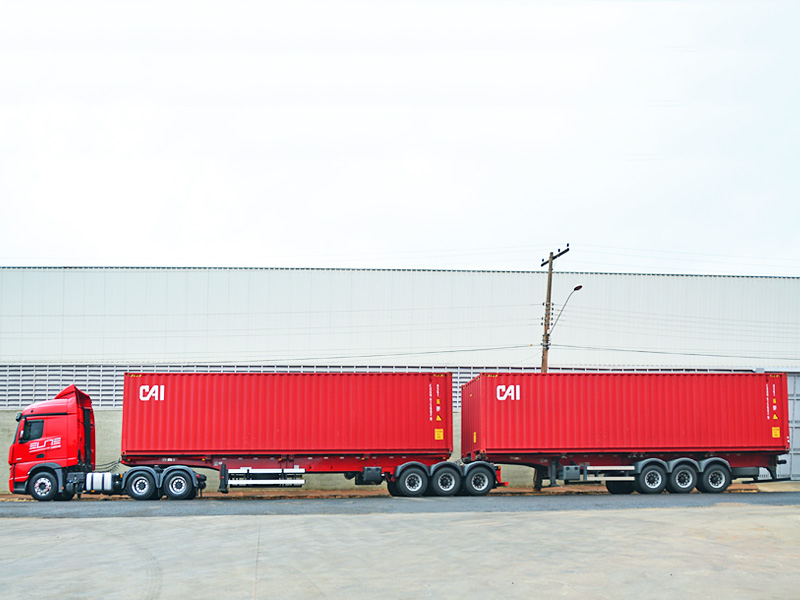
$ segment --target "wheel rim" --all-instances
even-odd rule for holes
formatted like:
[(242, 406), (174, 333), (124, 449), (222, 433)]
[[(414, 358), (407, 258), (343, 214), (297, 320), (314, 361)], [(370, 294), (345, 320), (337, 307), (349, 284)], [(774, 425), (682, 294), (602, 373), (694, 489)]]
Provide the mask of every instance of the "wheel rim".
[(405, 482), (405, 486), (408, 490), (408, 491), (413, 493), (421, 490), (423, 485), (423, 481), (421, 476), (415, 472), (407, 475)]
[(171, 479), (169, 483), (168, 487), (171, 493), (175, 495), (181, 495), (186, 492), (187, 488), (187, 483), (185, 479), (180, 476), (176, 476)]
[(645, 487), (650, 490), (654, 490), (661, 486), (663, 479), (661, 473), (655, 470), (651, 470), (647, 472), (643, 478), (643, 482)]
[(35, 481), (34, 486), (37, 495), (41, 496), (45, 496), (51, 492), (52, 488), (52, 482), (49, 478), (45, 477), (41, 477)]
[(682, 469), (677, 472), (675, 478), (675, 482), (679, 488), (684, 489), (691, 487), (694, 483), (694, 476), (692, 472), (687, 469)]
[(445, 492), (449, 492), (455, 488), (455, 478), (452, 473), (444, 472), (439, 475), (437, 481), (440, 489)]
[(149, 481), (144, 477), (139, 477), (134, 480), (132, 487), (134, 491), (138, 495), (143, 495), (148, 492), (149, 488)]
[(472, 487), (477, 491), (482, 491), (486, 489), (489, 484), (489, 479), (486, 474), (482, 472), (479, 472), (472, 475), (471, 479)]
[(719, 469), (715, 469), (709, 473), (708, 479), (708, 483), (711, 488), (716, 489), (720, 489), (725, 486), (726, 477), (724, 473)]

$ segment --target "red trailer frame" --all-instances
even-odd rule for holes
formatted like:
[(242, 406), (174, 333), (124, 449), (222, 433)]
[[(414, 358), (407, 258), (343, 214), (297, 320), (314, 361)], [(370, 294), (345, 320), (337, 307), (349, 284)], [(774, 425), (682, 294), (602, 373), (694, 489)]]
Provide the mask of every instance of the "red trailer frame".
[(167, 467), (177, 463), (191, 467), (217, 469), (221, 474), (221, 490), (225, 492), (228, 486), (303, 485), (303, 473), (343, 473), (361, 483), (394, 482), (410, 464), (429, 472), (452, 455), (452, 375), (448, 373), (364, 373), (184, 374), (128, 373), (125, 377), (123, 409), (122, 458), (123, 464)]
[[(690, 491), (696, 485), (703, 491), (718, 491), (703, 482), (704, 474), (716, 466), (718, 485), (725, 489), (733, 477), (758, 477), (760, 468), (767, 468), (775, 480), (778, 457), (789, 451), (788, 398), (785, 374), (739, 374), (527, 373), (523, 374), (482, 374), (462, 387), (462, 459), (533, 467), (536, 471), (535, 480), (596, 481), (635, 482), (636, 487), (621, 486), (628, 491)], [(652, 480), (658, 484), (648, 490), (641, 485), (651, 467), (656, 470)], [(682, 490), (672, 479), (675, 472), (687, 480)]]

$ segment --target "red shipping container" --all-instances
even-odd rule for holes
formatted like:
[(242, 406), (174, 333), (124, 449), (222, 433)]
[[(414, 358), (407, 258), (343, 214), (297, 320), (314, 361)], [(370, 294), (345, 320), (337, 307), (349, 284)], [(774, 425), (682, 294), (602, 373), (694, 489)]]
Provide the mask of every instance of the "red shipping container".
[(149, 456), (234, 456), (404, 453), (446, 455), (452, 452), (452, 415), (451, 374), (440, 373), (345, 374), (174, 374), (130, 373), (125, 375), (122, 434), (122, 458)]
[(787, 452), (789, 447), (787, 385), (785, 375), (766, 374), (483, 374), (462, 387), (462, 456), (486, 455), (492, 461), (509, 454), (728, 452)]

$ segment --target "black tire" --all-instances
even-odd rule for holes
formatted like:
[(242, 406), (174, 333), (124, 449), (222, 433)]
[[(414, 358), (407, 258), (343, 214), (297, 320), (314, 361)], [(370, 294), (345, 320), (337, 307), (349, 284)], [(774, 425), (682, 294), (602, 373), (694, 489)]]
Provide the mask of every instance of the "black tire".
[(396, 482), (389, 480), (387, 480), (387, 490), (391, 496), (396, 497), (400, 496), (401, 495), (398, 489), (397, 484)]
[(165, 478), (163, 487), (166, 496), (172, 500), (184, 500), (189, 499), (194, 488), (190, 475), (182, 471), (174, 471)]
[(68, 501), (72, 500), (74, 496), (74, 492), (61, 492), (56, 495), (55, 500), (56, 501)]
[(32, 477), (29, 483), (29, 493), (36, 501), (49, 501), (54, 499), (58, 492), (57, 478), (54, 474), (48, 471), (40, 471)]
[(731, 473), (724, 465), (711, 465), (699, 476), (697, 484), (697, 489), (704, 493), (721, 493), (728, 489), (731, 482)]
[(151, 474), (145, 471), (139, 471), (128, 479), (126, 483), (126, 493), (133, 499), (142, 501), (150, 499), (156, 495), (156, 489), (154, 480)]
[(494, 473), (486, 467), (478, 466), (468, 471), (463, 480), (462, 486), (467, 495), (474, 496), (483, 496), (487, 494), (494, 488), (495, 478)]
[(680, 493), (690, 493), (696, 486), (698, 482), (698, 474), (696, 469), (692, 466), (688, 464), (684, 464), (676, 467), (668, 476), (666, 489), (671, 493), (677, 494)]
[(417, 467), (410, 467), (402, 471), (398, 477), (396, 483), (400, 495), (408, 497), (416, 497), (424, 494), (428, 486), (428, 476), (423, 470)]
[(656, 494), (660, 493), (665, 489), (667, 482), (666, 472), (662, 467), (656, 464), (650, 464), (643, 468), (637, 477), (636, 482), (636, 489), (639, 493), (646, 494)]
[(429, 484), (429, 490), (433, 495), (440, 496), (454, 496), (461, 486), (461, 475), (457, 469), (453, 467), (446, 466), (438, 469), (431, 478)]
[(610, 494), (619, 495), (630, 494), (634, 492), (634, 481), (606, 481), (605, 483), (607, 490)]

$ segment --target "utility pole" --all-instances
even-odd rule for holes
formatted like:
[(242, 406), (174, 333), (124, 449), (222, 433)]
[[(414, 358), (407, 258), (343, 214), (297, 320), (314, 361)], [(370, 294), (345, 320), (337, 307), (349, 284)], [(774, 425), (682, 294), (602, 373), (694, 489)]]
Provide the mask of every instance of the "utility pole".
[(545, 307), (544, 328), (542, 347), (543, 347), (542, 356), (541, 373), (548, 373), (548, 354), (550, 342), (551, 295), (552, 287), (553, 264), (554, 260), (566, 254), (569, 250), (569, 243), (564, 250), (558, 249), (557, 253), (550, 252), (549, 259), (543, 259), (541, 266), (548, 265), (548, 273), (546, 299)]

